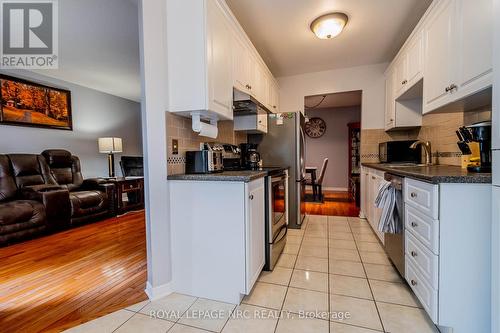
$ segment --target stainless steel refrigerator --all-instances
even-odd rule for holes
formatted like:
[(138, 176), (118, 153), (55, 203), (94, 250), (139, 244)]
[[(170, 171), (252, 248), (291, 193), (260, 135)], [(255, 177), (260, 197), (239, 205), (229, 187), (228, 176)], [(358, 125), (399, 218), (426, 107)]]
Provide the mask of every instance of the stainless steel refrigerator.
[(289, 172), (289, 223), (288, 227), (297, 229), (301, 227), (305, 217), (305, 138), (304, 134), (305, 118), (301, 111), (296, 113), (270, 114), (268, 121), (268, 134), (257, 134), (248, 136), (249, 143), (257, 143), (259, 152), (264, 166), (289, 166)]

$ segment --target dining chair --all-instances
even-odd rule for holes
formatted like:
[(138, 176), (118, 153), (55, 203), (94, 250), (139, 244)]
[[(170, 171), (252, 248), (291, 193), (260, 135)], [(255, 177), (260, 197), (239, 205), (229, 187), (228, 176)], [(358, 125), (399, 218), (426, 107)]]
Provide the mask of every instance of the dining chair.
[(314, 200), (316, 200), (321, 201), (323, 197), (322, 189), (322, 185), (326, 171), (328, 163), (328, 158), (325, 158), (322, 165), (319, 177), (315, 181), (311, 179), (307, 180), (306, 185), (308, 185), (312, 186), (313, 190), (313, 194)]

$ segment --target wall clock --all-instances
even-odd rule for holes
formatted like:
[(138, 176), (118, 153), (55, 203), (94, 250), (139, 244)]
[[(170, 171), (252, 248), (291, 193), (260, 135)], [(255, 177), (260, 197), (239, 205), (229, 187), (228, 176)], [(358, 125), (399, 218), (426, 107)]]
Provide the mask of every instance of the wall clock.
[(309, 119), (309, 120), (305, 125), (305, 131), (308, 136), (312, 138), (318, 138), (324, 135), (326, 131), (326, 124), (324, 120), (318, 117), (314, 117)]

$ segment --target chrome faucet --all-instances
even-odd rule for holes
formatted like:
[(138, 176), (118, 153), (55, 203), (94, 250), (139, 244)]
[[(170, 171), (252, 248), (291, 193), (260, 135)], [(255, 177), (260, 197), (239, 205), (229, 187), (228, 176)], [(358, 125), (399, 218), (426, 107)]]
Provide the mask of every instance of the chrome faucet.
[(419, 140), (415, 142), (410, 146), (411, 149), (415, 149), (420, 145), (422, 145), (424, 147), (425, 153), (425, 164), (428, 165), (432, 165), (432, 154), (431, 143), (428, 141), (421, 141)]

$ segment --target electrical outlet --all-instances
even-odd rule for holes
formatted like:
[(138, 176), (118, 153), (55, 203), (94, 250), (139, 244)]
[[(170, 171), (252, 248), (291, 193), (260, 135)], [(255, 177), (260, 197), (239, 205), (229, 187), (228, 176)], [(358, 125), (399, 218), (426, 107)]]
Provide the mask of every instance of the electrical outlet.
[(178, 155), (179, 152), (178, 139), (172, 139), (172, 154), (174, 155)]

